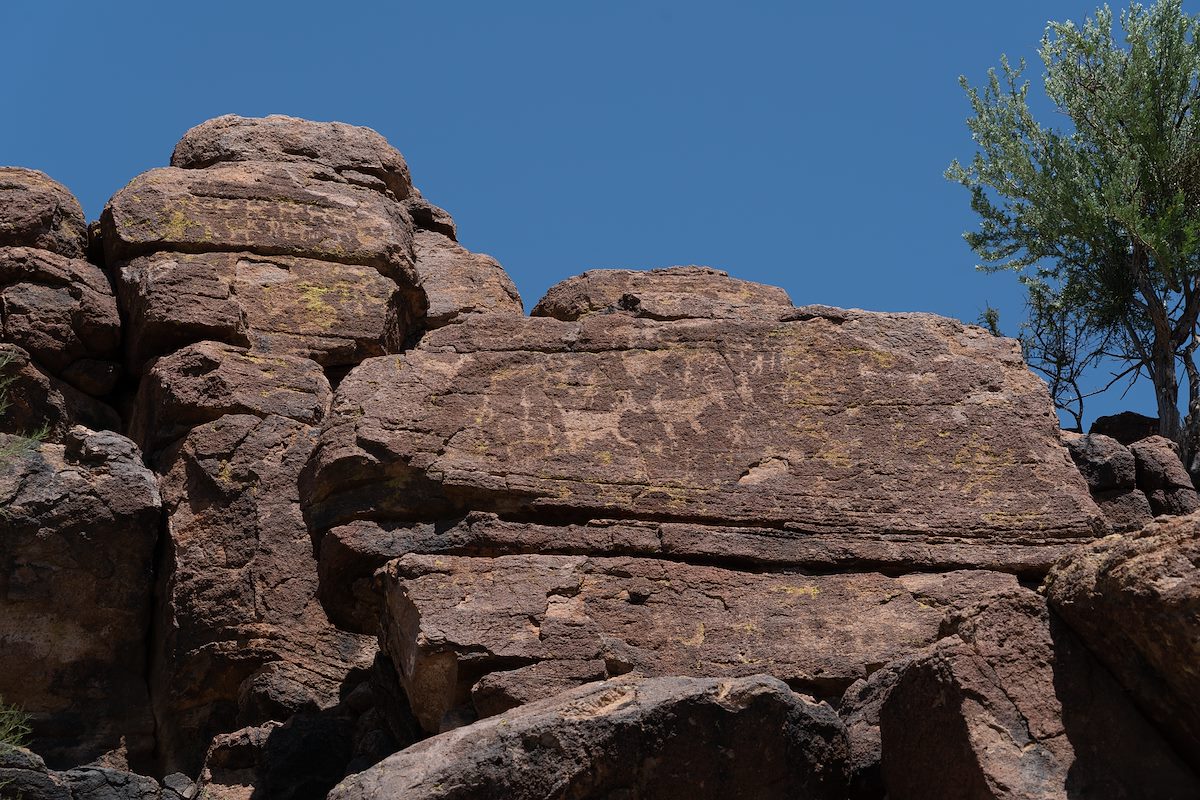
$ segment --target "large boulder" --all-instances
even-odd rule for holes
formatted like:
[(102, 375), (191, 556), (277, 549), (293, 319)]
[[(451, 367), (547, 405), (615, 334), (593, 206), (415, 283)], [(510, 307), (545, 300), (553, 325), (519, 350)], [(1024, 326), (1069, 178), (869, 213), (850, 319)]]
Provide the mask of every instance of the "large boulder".
[(1027, 371), (1014, 344), (956, 322), (934, 316), (800, 309), (733, 319), (646, 320), (628, 313), (590, 314), (576, 322), (485, 314), (427, 333), (413, 351), (366, 361), (343, 380), (305, 484), (306, 510), (317, 534), (355, 519), (435, 521), (482, 510), (555, 524), (617, 518), (770, 529), (774, 535), (745, 547), (789, 547), (792, 540), (824, 535), (845, 565), (887, 556), (884, 545), (927, 545), (982, 566), (1025, 562), (1033, 572), (1046, 569), (1065, 544), (1092, 539), (1106, 526), (1061, 441), (1044, 385)]
[(876, 667), (936, 640), (945, 607), (1010, 584), (1011, 576), (981, 571), (891, 578), (871, 573), (841, 575), (759, 574), (652, 559), (530, 555), (483, 558), (409, 555), (390, 564), (384, 577), (386, 600), (380, 640), (398, 671), (417, 719), (432, 732), (542, 696), (548, 683), (559, 687), (635, 671), (650, 675), (741, 676), (764, 671), (815, 694), (835, 696)]
[(1044, 599), (1026, 589), (1013, 589), (987, 597), (967, 609), (949, 614), (947, 636), (903, 665), (879, 711), (883, 777), (889, 799), (938, 797), (1007, 798), (1014, 800), (1089, 797), (1118, 798), (1188, 798), (1200, 795), (1200, 781), (1131, 703), (1111, 676), (1063, 625), (1048, 615)]
[(1064, 618), (1129, 691), (1152, 721), (1196, 764), (1200, 764), (1200, 515), (1156, 521), (1137, 534), (1108, 537), (1084, 548), (1058, 563), (1047, 578), (1047, 595), (1053, 608)]
[(1200, 500), (1192, 481), (1181, 460), (1177, 445), (1164, 437), (1155, 435), (1147, 437), (1131, 444), (1129, 448), (1135, 457), (1138, 488), (1145, 492), (1154, 515), (1186, 515), (1200, 509)]
[(20, 704), (32, 717), (35, 749), (54, 766), (71, 766), (105, 756), (111, 761), (143, 763), (153, 750), (154, 723), (146, 694), (146, 666), (151, 607), (153, 559), (160, 526), (161, 502), (157, 483), (133, 443), (118, 434), (74, 428), (62, 444), (40, 443), (0, 435), (3, 464), (0, 468), (0, 698)]
[(706, 267), (689, 266), (647, 270), (590, 270), (554, 285), (531, 312), (533, 316), (545, 316), (567, 321), (576, 320), (588, 314), (621, 311), (652, 319), (671, 320), (675, 319), (750, 316), (760, 316), (763, 307), (791, 307), (790, 297), (781, 288), (730, 278), (726, 272)]
[(705, 799), (710, 798), (845, 798), (847, 747), (844, 728), (830, 708), (793, 693), (785, 684), (762, 675), (729, 680), (679, 677), (649, 679), (630, 676), (580, 687), (493, 718), (421, 742), (342, 782), (329, 794), (330, 800), (363, 800), (380, 797), (478, 799), (501, 797), (628, 797)]
[(409, 170), (401, 154), (374, 130), (338, 122), (318, 122), (278, 115), (256, 118), (225, 115), (204, 122), (187, 131), (175, 147), (170, 166), (188, 169), (207, 168), (219, 163), (240, 162), (310, 162), (328, 167), (340, 181), (388, 192), (396, 200), (405, 200), (413, 190)]
[(115, 410), (103, 402), (39, 368), (24, 349), (8, 343), (0, 343), (0, 379), (4, 387), (0, 417), (0, 432), (28, 436), (39, 435), (47, 440), (60, 441), (76, 424), (95, 430), (122, 430), (121, 421)]
[(31, 247), (49, 251), (68, 258), (84, 258), (88, 243), (87, 226), (81, 206), (69, 190), (39, 171), (17, 167), (0, 167), (0, 247)]
[(432, 328), (460, 321), (467, 315), (482, 313), (502, 313), (521, 316), (524, 309), (516, 287), (501, 266), (489, 256), (470, 252), (445, 235), (420, 229), (413, 235), (417, 269), (428, 306), (423, 323), (425, 327)]
[(1093, 423), (1089, 430), (1089, 434), (1098, 434), (1111, 437), (1123, 445), (1128, 446), (1139, 440), (1158, 434), (1159, 430), (1159, 418), (1151, 417), (1130, 411), (1125, 411), (1117, 414), (1098, 417)]
[(1112, 530), (1118, 532), (1138, 530), (1154, 516), (1145, 493), (1137, 485), (1137, 462), (1131, 450), (1109, 436), (1094, 433), (1086, 435), (1064, 432), (1063, 439), (1074, 462), (1086, 480), (1093, 498), (1104, 514)]

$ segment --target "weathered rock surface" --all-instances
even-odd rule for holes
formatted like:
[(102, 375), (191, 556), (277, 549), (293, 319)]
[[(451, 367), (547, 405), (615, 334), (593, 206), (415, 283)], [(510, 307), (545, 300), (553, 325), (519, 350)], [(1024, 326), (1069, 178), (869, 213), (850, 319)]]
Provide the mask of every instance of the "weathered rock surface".
[(228, 414), (192, 430), (158, 459), (169, 532), (162, 565), (161, 604), (156, 632), (153, 694), (159, 726), (159, 743), (167, 769), (195, 772), (207, 741), (216, 733), (287, 718), (303, 708), (322, 709), (334, 706), (349, 672), (368, 669), (377, 646), (372, 638), (336, 631), (328, 621), (316, 598), (317, 578), (308, 531), (300, 514), (297, 477), (316, 443), (316, 431), (309, 425), (278, 415)]
[(0, 432), (19, 435), (43, 433), (48, 440), (59, 441), (76, 425), (82, 425), (91, 429), (116, 431), (122, 428), (120, 418), (111, 407), (60, 379), (46, 373), (35, 364), (25, 350), (12, 344), (0, 343), (0, 380), (6, 381), (5, 406), (0, 418)]
[(792, 693), (784, 684), (762, 675), (737, 679), (642, 678), (631, 676), (585, 686), (422, 742), (341, 783), (330, 794), (331, 800), (365, 800), (372, 797), (439, 798), (554, 797), (753, 798), (845, 798), (847, 746), (843, 727), (832, 710)]
[(456, 224), (449, 212), (435, 205), (422, 196), (418, 189), (413, 188), (413, 194), (403, 202), (409, 213), (416, 228), (440, 234), (452, 240), (457, 242), (457, 229)]
[(62, 444), (40, 443), (0, 435), (6, 463), (0, 475), (0, 695), (32, 714), (35, 748), (55, 766), (72, 766), (106, 755), (136, 763), (151, 754), (154, 730), (145, 685), (146, 646), (151, 609), (151, 573), (161, 505), (157, 484), (133, 443), (118, 434), (74, 428)]
[(236, 162), (311, 162), (330, 168), (338, 179), (347, 183), (386, 191), (398, 200), (405, 200), (412, 190), (409, 170), (401, 154), (374, 130), (338, 122), (317, 122), (280, 115), (256, 118), (225, 115), (207, 121), (187, 131), (175, 148), (170, 162), (173, 167), (190, 169), (207, 168), (219, 163)]
[(1185, 515), (1200, 509), (1200, 498), (1180, 458), (1177, 446), (1168, 439), (1155, 435), (1140, 440), (1129, 445), (1136, 461), (1137, 485), (1146, 495), (1154, 515)]
[(344, 379), (306, 482), (306, 512), (318, 533), (359, 517), (430, 522), (480, 510), (557, 523), (622, 517), (777, 530), (772, 547), (816, 535), (836, 538), (845, 562), (882, 555), (878, 541), (938, 544), (987, 567), (989, 548), (1003, 549), (1009, 564), (1041, 547), (1089, 540), (1105, 529), (1102, 518), (1062, 445), (1042, 384), (1025, 369), (1013, 344), (952, 321), (930, 316), (796, 310), (793, 314), (752, 319), (657, 322), (623, 314), (589, 315), (577, 322), (487, 314), (430, 332), (413, 351), (366, 361)]
[(206, 169), (160, 168), (139, 175), (110, 200), (101, 219), (107, 263), (115, 264), (155, 252), (252, 252), (262, 255), (282, 255), (374, 267), (388, 277), (412, 286), (417, 281), (412, 265), (411, 223), (403, 207), (385, 194), (336, 181), (337, 172), (317, 164), (297, 163), (242, 162), (217, 164)]
[(1200, 781), (1133, 706), (1110, 675), (1062, 625), (1048, 615), (1043, 598), (1023, 589), (996, 594), (959, 613), (951, 613), (947, 636), (906, 664), (879, 711), (883, 775), (889, 797), (897, 799), (938, 797), (1001, 798), (1189, 798), (1200, 794)]
[(1049, 602), (1124, 685), (1149, 717), (1194, 764), (1200, 764), (1200, 517), (1194, 516), (1156, 521), (1137, 534), (1108, 537), (1082, 549), (1060, 562), (1046, 580)]
[[(415, 715), (427, 731), (439, 731), (448, 715), (460, 719), (471, 711), (470, 689), (488, 673), (531, 667), (548, 662), (567, 662), (568, 673), (555, 669), (556, 683), (584, 667), (583, 662), (603, 661), (606, 677), (636, 670), (648, 675), (742, 676), (766, 671), (794, 686), (822, 694), (840, 694), (850, 683), (891, 660), (936, 640), (944, 606), (959, 602), (954, 593), (965, 590), (967, 598), (1014, 583), (1011, 576), (981, 571), (932, 576), (910, 575), (895, 579), (871, 573), (843, 575), (756, 574), (649, 559), (525, 555), (490, 558), (409, 555), (390, 564), (384, 580), (387, 595), (380, 640), (398, 671)], [(514, 705), (528, 697), (498, 698), (494, 679), (487, 692), (490, 707)]]
[(1113, 438), (1123, 445), (1128, 446), (1139, 440), (1158, 434), (1159, 419), (1130, 411), (1125, 411), (1114, 415), (1097, 417), (1088, 432), (1092, 434), (1100, 434)]
[(110, 392), (117, 377), (114, 362), (118, 356), (121, 334), (116, 304), (106, 276), (99, 268), (83, 260), (66, 258), (45, 250), (12, 247), (0, 249), (0, 306), (3, 310), (0, 333), (4, 341), (22, 347), (42, 367), (88, 393), (102, 395)]
[(587, 314), (620, 311), (651, 319), (667, 320), (745, 316), (760, 317), (764, 309), (774, 306), (790, 308), (792, 304), (786, 292), (781, 288), (730, 278), (726, 272), (706, 267), (688, 266), (646, 270), (590, 270), (554, 285), (531, 312), (533, 316), (545, 316), (567, 321), (577, 320)]
[(365, 358), (397, 351), (415, 324), (421, 301), (417, 289), (404, 287), (370, 267), (279, 256), (262, 256), (249, 253), (160, 253), (136, 259), (121, 267), (117, 275), (118, 289), (127, 318), (127, 350), (130, 370), (136, 373), (151, 359), (198, 341), (211, 340), (250, 347), (262, 353), (310, 358), (325, 367), (355, 365)]
[(87, 226), (81, 206), (71, 192), (40, 171), (16, 167), (0, 167), (0, 247), (30, 247), (50, 251), (69, 258), (84, 258), (87, 247)]
[(1154, 517), (1147, 496), (1137, 486), (1136, 461), (1132, 452), (1116, 440), (1102, 434), (1081, 435), (1064, 431), (1063, 438), (1074, 462), (1087, 481), (1091, 495), (1104, 514), (1112, 530), (1118, 532), (1138, 530)]
[(502, 313), (521, 316), (523, 308), (517, 289), (499, 263), (487, 255), (472, 253), (444, 235), (419, 229), (414, 235), (416, 267), (428, 304), (423, 325), (433, 328), (460, 321), (466, 315), (482, 313)]
[(311, 360), (287, 355), (266, 355), (244, 348), (213, 342), (201, 342), (159, 359), (142, 382), (138, 394), (136, 409), (130, 425), (130, 436), (148, 452), (153, 452), (184, 435), (192, 428), (228, 415), (249, 414), (264, 416), (274, 414), (309, 425), (320, 422), (328, 411), (333, 396), (328, 381), (319, 366)]

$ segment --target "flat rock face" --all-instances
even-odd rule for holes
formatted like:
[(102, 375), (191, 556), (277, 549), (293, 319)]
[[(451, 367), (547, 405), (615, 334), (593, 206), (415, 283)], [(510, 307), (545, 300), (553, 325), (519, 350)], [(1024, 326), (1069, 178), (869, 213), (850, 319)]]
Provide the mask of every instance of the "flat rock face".
[(39, 171), (17, 167), (0, 167), (0, 247), (31, 247), (50, 251), (68, 258), (83, 258), (87, 248), (87, 226), (81, 206), (69, 190)]
[[(398, 671), (417, 718), (428, 731), (441, 730), (447, 717), (481, 711), (468, 705), (471, 687), (487, 673), (557, 662), (603, 664), (603, 677), (635, 671), (651, 675), (742, 676), (765, 671), (806, 690), (837, 694), (875, 667), (936, 640), (945, 605), (954, 605), (955, 583), (968, 597), (1012, 583), (1011, 576), (982, 572), (894, 579), (871, 573), (844, 575), (757, 574), (657, 560), (528, 555), (487, 558), (409, 555), (391, 563), (385, 576), (386, 606), (381, 640)], [(488, 701), (492, 709), (504, 703), (493, 696)]]
[(0, 695), (8, 702), (19, 702), (33, 718), (35, 748), (55, 766), (73, 766), (102, 756), (139, 761), (151, 755), (154, 731), (145, 685), (146, 647), (151, 611), (152, 568), (161, 504), (157, 483), (132, 442), (112, 432), (97, 433), (78, 427), (67, 433), (64, 444), (38, 443), (0, 435), (5, 465), (0, 471), (0, 639)]
[(420, 229), (414, 236), (416, 266), (428, 303), (424, 326), (432, 328), (460, 321), (467, 315), (483, 313), (501, 313), (519, 316), (523, 314), (523, 307), (516, 287), (498, 262), (486, 255), (472, 253), (445, 235)]
[[(621, 314), (591, 315), (578, 322), (487, 315), (428, 333), (413, 351), (366, 361), (342, 382), (312, 470), (308, 512), (319, 530), (353, 518), (436, 519), (477, 509), (557, 521), (618, 517), (774, 528), (789, 536), (838, 535), (845, 543), (893, 535), (956, 539), (962, 548), (999, 541), (1027, 548), (1092, 537), (1103, 528), (1102, 518), (1062, 445), (1042, 384), (1024, 368), (1012, 344), (946, 319), (925, 315), (796, 312), (797, 316), (662, 323)], [(369, 500), (360, 490), (374, 483)]]
[(216, 165), (205, 169), (160, 168), (141, 174), (111, 199), (102, 216), (105, 251), (110, 264), (161, 250), (192, 252), (251, 251), (265, 255), (285, 255), (373, 267), (392, 278), (415, 284), (412, 265), (411, 223), (401, 204), (378, 192), (330, 180), (337, 173), (313, 163), (242, 162)]
[(1187, 798), (1200, 793), (1200, 781), (1133, 706), (1110, 675), (1063, 626), (1048, 616), (1043, 599), (1028, 590), (1016, 589), (988, 597), (972, 607), (949, 615), (947, 637), (904, 664), (879, 712), (883, 775), (889, 797), (898, 799), (940, 797), (1001, 798)]
[(591, 684), (420, 743), (345, 781), (330, 793), (331, 800), (362, 800), (379, 797), (431, 798), (558, 797), (748, 798), (845, 798), (847, 744), (841, 723), (830, 709), (792, 693), (785, 685), (764, 675), (737, 679), (642, 678), (628, 677)]
[(342, 181), (388, 192), (398, 200), (405, 200), (412, 190), (409, 170), (401, 154), (373, 129), (336, 122), (317, 122), (279, 115), (257, 118), (224, 115), (207, 121), (187, 131), (175, 148), (171, 161), (173, 167), (192, 169), (209, 167), (217, 163), (259, 161), (282, 162), (311, 162), (330, 168)]
[(531, 312), (533, 316), (545, 316), (567, 321), (576, 320), (588, 314), (621, 311), (648, 318), (666, 320), (693, 318), (760, 316), (764, 307), (778, 306), (790, 308), (792, 303), (785, 291), (781, 288), (730, 278), (726, 272), (706, 267), (688, 266), (639, 271), (631, 270), (590, 270), (554, 285)]
[(1058, 563), (1047, 579), (1047, 595), (1051, 604), (1123, 684), (1150, 719), (1156, 723), (1194, 763), (1200, 763), (1200, 517), (1195, 516), (1161, 520), (1132, 535), (1110, 536), (1080, 550)]
[(117, 287), (127, 316), (129, 366), (136, 374), (150, 359), (206, 338), (251, 347), (260, 352), (309, 358), (326, 367), (354, 365), (365, 358), (396, 350), (417, 318), (417, 297), (371, 267), (280, 256), (266, 256), (249, 253), (160, 253), (132, 260), (118, 269)]

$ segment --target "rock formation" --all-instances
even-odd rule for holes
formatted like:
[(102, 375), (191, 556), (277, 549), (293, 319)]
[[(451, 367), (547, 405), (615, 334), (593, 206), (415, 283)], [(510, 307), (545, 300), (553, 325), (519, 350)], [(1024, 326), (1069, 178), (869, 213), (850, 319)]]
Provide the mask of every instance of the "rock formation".
[[(0, 376), (7, 394), (0, 446), (0, 697), (32, 713), (33, 749), (0, 751), (0, 774), (28, 796), (74, 800), (353, 800), (365, 796), (680, 797), (1191, 797), (1200, 792), (1193, 592), (1196, 493), (1166, 439), (1061, 435), (1045, 386), (1025, 368), (1015, 343), (942, 317), (793, 305), (785, 292), (705, 267), (589, 271), (555, 285), (529, 315), (501, 264), (460, 244), (454, 219), (415, 189), (406, 160), (376, 132), (344, 124), (226, 116), (187, 131), (167, 165), (132, 179), (90, 227), (70, 192), (34, 170), (0, 168)], [(1048, 600), (1031, 590), (1049, 573)]]

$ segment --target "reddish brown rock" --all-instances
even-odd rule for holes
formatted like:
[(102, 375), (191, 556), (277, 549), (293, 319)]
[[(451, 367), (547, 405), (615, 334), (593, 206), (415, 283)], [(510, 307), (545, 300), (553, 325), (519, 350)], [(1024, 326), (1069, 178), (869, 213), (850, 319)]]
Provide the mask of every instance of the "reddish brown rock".
[(830, 708), (793, 693), (783, 683), (763, 676), (727, 680), (677, 677), (650, 679), (630, 676), (584, 686), (481, 722), (423, 741), (342, 782), (329, 794), (330, 800), (362, 800), (379, 797), (431, 798), (558, 797), (637, 797), (700, 800), (707, 798), (845, 798), (847, 748), (844, 729)]
[[(603, 661), (609, 676), (636, 670), (651, 675), (741, 676), (766, 671), (796, 686), (823, 694), (837, 693), (872, 669), (936, 639), (945, 604), (953, 604), (959, 574), (889, 578), (874, 573), (818, 576), (781, 573), (756, 574), (656, 560), (533, 555), (490, 558), (410, 555), (391, 563), (385, 576), (386, 604), (380, 637), (405, 686), (414, 713), (427, 731), (439, 731), (447, 714), (461, 720), (472, 687), (488, 673), (548, 662)], [(979, 571), (967, 591), (970, 596), (1011, 583), (1012, 577)]]
[(984, 599), (973, 607), (951, 615), (946, 637), (905, 664), (879, 711), (883, 776), (889, 798), (901, 799), (938, 797), (989, 798), (1191, 798), (1200, 793), (1200, 782), (1131, 704), (1111, 676), (1062, 625), (1048, 616), (1043, 599), (1026, 590), (1012, 590)]
[(74, 428), (62, 444), (38, 443), (0, 435), (4, 464), (0, 472), (0, 696), (32, 713), (35, 749), (55, 767), (75, 766), (101, 756), (143, 764), (153, 749), (154, 721), (151, 717), (145, 683), (146, 647), (151, 608), (153, 554), (159, 530), (161, 501), (157, 484), (132, 442), (117, 434)]
[(127, 319), (127, 347), (130, 369), (136, 373), (150, 359), (205, 339), (252, 347), (259, 352), (310, 358), (325, 367), (346, 366), (398, 349), (415, 325), (424, 299), (415, 287), (403, 287), (370, 267), (277, 256), (259, 256), (248, 253), (215, 253), (193, 254), (160, 253), (132, 260), (118, 271), (118, 290)]
[(1136, 460), (1137, 482), (1138, 488), (1145, 493), (1154, 515), (1185, 515), (1200, 509), (1200, 498), (1180, 458), (1177, 446), (1168, 439), (1157, 435), (1145, 438), (1133, 443), (1130, 448)]
[(1054, 610), (1063, 617), (1128, 690), (1147, 715), (1194, 764), (1200, 764), (1200, 515), (1159, 521), (1137, 534), (1108, 537), (1073, 553), (1058, 564), (1047, 578), (1047, 595)]
[(307, 359), (284, 355), (266, 355), (242, 348), (214, 342), (200, 342), (157, 360), (140, 385), (135, 413), (130, 425), (130, 436), (150, 453), (185, 435), (193, 427), (233, 414), (277, 415), (310, 425), (323, 419), (329, 408), (332, 392), (319, 365)]
[(308, 532), (300, 513), (296, 477), (317, 442), (312, 427), (278, 415), (257, 416), (230, 414), (194, 429), (159, 459), (169, 536), (159, 569), (162, 580), (152, 690), (159, 726), (159, 745), (166, 767), (194, 774), (205, 746), (214, 734), (275, 719), (281, 721), (303, 708), (325, 709), (337, 704), (341, 685), (352, 671), (368, 669), (377, 646), (371, 638), (339, 632), (329, 623), (316, 598), (316, 571)]
[(99, 268), (83, 260), (66, 258), (45, 250), (11, 247), (0, 249), (0, 305), (4, 309), (0, 332), (4, 341), (23, 347), (42, 367), (58, 377), (64, 378), (86, 392), (102, 395), (110, 392), (117, 376), (115, 365), (121, 338), (120, 319), (108, 279)]
[(60, 441), (74, 425), (82, 425), (94, 430), (119, 430), (123, 427), (117, 413), (107, 405), (69, 384), (47, 373), (34, 363), (26, 351), (12, 344), (0, 343), (0, 381), (4, 381), (3, 412), (0, 416), (0, 432), (26, 436), (41, 432), (47, 440)]
[(484, 313), (501, 313), (519, 316), (523, 314), (523, 307), (516, 287), (498, 262), (487, 255), (472, 253), (444, 235), (420, 230), (413, 235), (417, 270), (428, 304), (424, 325), (430, 328), (461, 321), (466, 315)]
[(1014, 344), (946, 319), (929, 316), (799, 310), (782, 318), (656, 322), (622, 314), (590, 315), (577, 322), (487, 314), (428, 333), (414, 351), (365, 361), (342, 382), (306, 483), (307, 514), (318, 532), (356, 518), (436, 521), (478, 509), (556, 523), (617, 517), (777, 529), (780, 542), (812, 536), (835, 537), (847, 562), (859, 558), (858, 544), (880, 556), (880, 536), (941, 545), (986, 567), (989, 548), (1005, 544), (1009, 553), (1092, 539), (1105, 525), (1061, 442), (1044, 387), (1023, 365)]
[(409, 213), (416, 228), (440, 234), (452, 240), (457, 242), (457, 231), (455, 222), (449, 212), (431, 203), (414, 188), (413, 193), (405, 202), (405, 206)]
[(619, 311), (658, 320), (751, 316), (759, 315), (763, 307), (791, 307), (792, 303), (784, 290), (777, 287), (730, 278), (726, 272), (706, 267), (686, 266), (645, 270), (590, 270), (554, 285), (531, 312), (533, 316), (545, 316), (567, 321), (576, 320), (588, 314)]
[(170, 163), (173, 167), (196, 169), (229, 162), (312, 162), (329, 168), (340, 181), (385, 191), (397, 199), (404, 200), (412, 190), (409, 170), (401, 154), (373, 129), (336, 122), (317, 122), (279, 115), (256, 118), (225, 115), (207, 121), (189, 130), (176, 146)]
[(410, 285), (417, 281), (412, 265), (411, 223), (403, 207), (384, 194), (331, 180), (337, 173), (316, 164), (247, 162), (215, 165), (204, 170), (156, 169), (139, 175), (109, 201), (102, 216), (103, 239), (108, 262), (115, 264), (157, 251), (198, 252), (250, 251), (262, 255), (282, 255), (374, 267), (391, 278)]
[(1118, 441), (1102, 434), (1081, 435), (1064, 431), (1063, 438), (1073, 460), (1086, 480), (1093, 498), (1102, 511), (1112, 530), (1119, 532), (1137, 530), (1154, 517), (1147, 497), (1137, 486), (1136, 461), (1132, 452)]
[(50, 251), (69, 258), (84, 258), (87, 246), (87, 227), (81, 206), (73, 195), (64, 187), (39, 171), (17, 167), (0, 167), (0, 247), (30, 247)]

